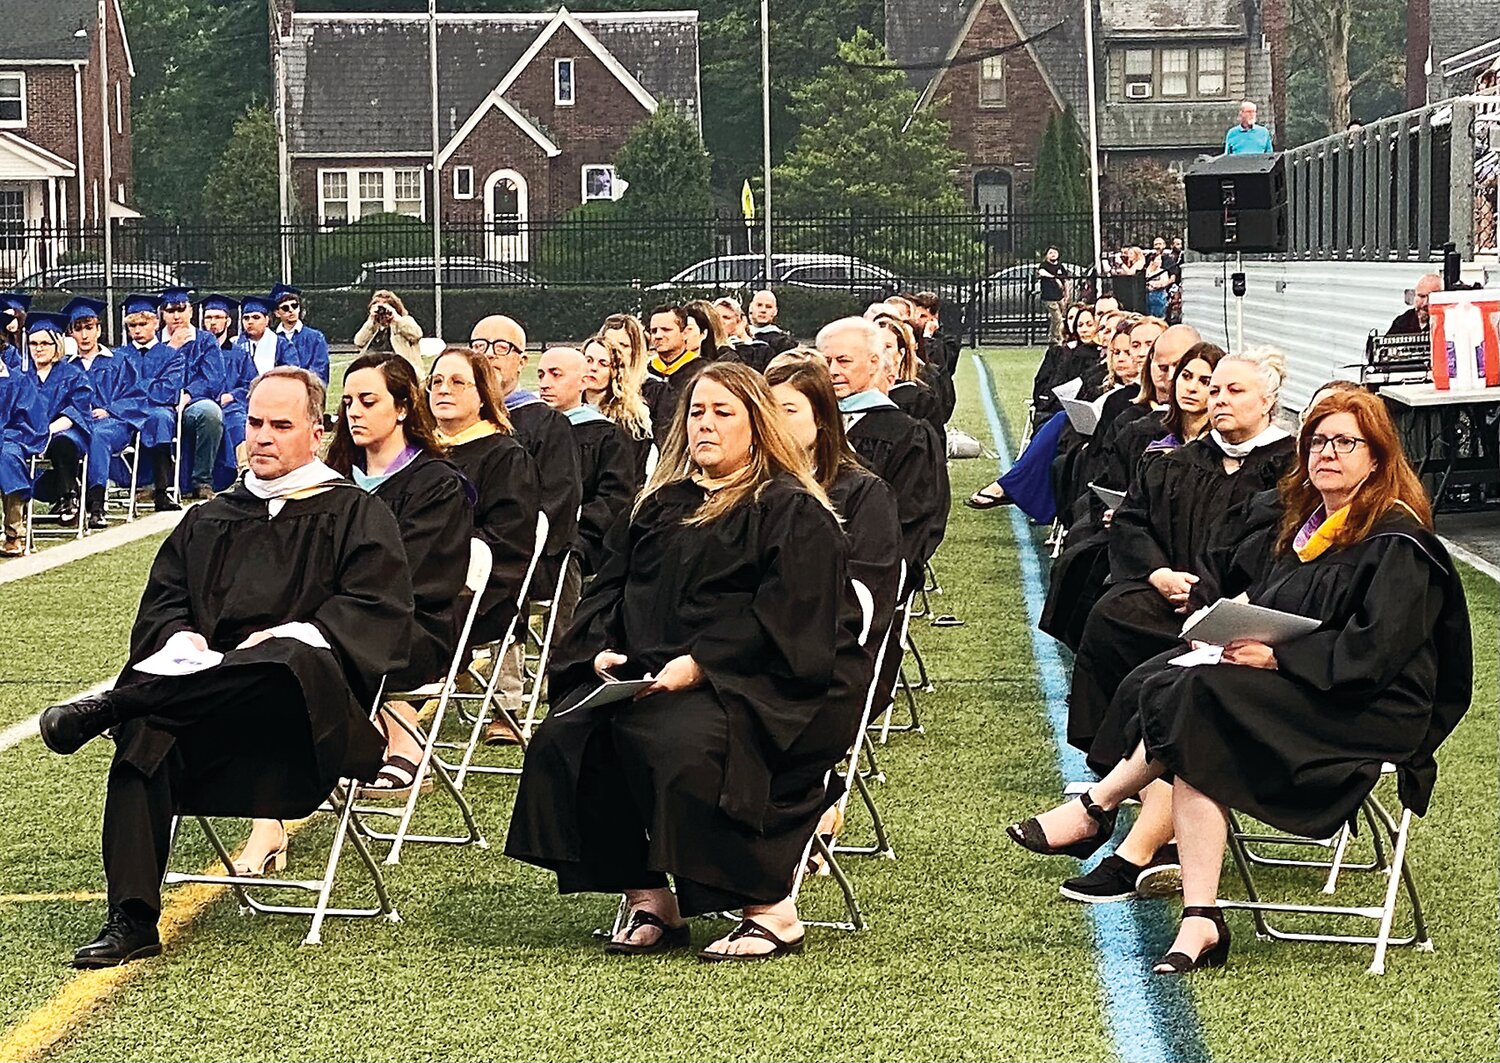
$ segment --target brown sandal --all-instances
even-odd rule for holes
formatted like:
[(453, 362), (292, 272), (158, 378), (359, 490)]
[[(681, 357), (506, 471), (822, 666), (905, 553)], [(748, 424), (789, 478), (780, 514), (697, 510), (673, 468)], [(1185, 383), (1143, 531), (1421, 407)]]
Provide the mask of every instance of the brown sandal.
[(715, 952), (705, 949), (698, 953), (698, 958), (706, 962), (739, 961), (758, 961), (802, 952), (806, 934), (792, 941), (784, 941), (767, 928), (749, 918), (744, 918), (727, 936), (727, 940), (732, 942), (746, 937), (754, 938), (772, 943), (773, 949), (762, 953), (739, 954)]

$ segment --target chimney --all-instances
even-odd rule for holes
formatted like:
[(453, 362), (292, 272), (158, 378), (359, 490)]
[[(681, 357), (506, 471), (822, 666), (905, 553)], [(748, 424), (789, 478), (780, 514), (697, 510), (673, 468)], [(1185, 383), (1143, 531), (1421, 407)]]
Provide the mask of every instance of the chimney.
[[(1286, 95), (1287, 69), (1289, 53), (1287, 0), (1260, 0), (1260, 25), (1270, 50), (1271, 72), (1271, 93), (1270, 108), (1274, 117), (1276, 142), (1285, 146), (1292, 146), (1287, 142)], [(1258, 43), (1252, 39), (1252, 47)]]
[(272, 28), (275, 36), (284, 39), (290, 35), (296, 5), (295, 0), (269, 0), (269, 10)]
[(1406, 14), (1406, 52), (1405, 57), (1406, 107), (1413, 110), (1422, 107), (1428, 102), (1428, 79), (1426, 68), (1430, 50), (1430, 0), (1408, 0)]

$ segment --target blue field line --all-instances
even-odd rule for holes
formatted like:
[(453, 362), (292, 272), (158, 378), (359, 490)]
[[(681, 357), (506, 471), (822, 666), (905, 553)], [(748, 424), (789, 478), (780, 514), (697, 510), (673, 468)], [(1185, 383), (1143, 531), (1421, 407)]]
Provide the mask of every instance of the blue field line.
[[(1182, 979), (1160, 978), (1150, 973), (1151, 961), (1163, 953), (1172, 933), (1159, 918), (1155, 927), (1145, 924), (1153, 912), (1161, 917), (1160, 903), (1087, 905), (1098, 950), (1098, 977), (1105, 994), (1110, 1031), (1118, 1058), (1127, 1063), (1198, 1063), (1209, 1059), (1188, 988)], [(1008, 507), (1017, 549), (1033, 654), (1053, 735), (1059, 771), (1065, 781), (1091, 779), (1083, 754), (1066, 743), (1068, 669), (1055, 642), (1038, 627), (1046, 594), (1039, 551), (1027, 517), (1015, 506)], [(1010, 467), (1011, 459), (1006, 436), (993, 394), (992, 379), (981, 356), (971, 356), (979, 377), (979, 393), (1002, 473)]]

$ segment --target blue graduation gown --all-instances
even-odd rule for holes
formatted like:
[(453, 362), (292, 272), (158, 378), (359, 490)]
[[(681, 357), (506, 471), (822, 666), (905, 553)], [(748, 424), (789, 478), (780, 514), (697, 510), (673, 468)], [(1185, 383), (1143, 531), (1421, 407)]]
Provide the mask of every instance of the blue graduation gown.
[(26, 373), (36, 388), (40, 399), (40, 420), (46, 426), (59, 417), (67, 417), (74, 426), (59, 434), (71, 442), (81, 457), (88, 449), (91, 418), (89, 414), (95, 403), (89, 375), (69, 360), (54, 364), (46, 379), (42, 380), (34, 363)]
[[(231, 451), (245, 439), (249, 386), (260, 373), (254, 361), (254, 342), (242, 334), (224, 354), (225, 374), (225, 392), (233, 395), (233, 401), (223, 407), (226, 441)], [(276, 364), (289, 364), (282, 361), (283, 357), (290, 357), (291, 350), (284, 337), (278, 336)]]
[(45, 448), (47, 436), (46, 423), (37, 421), (42, 404), (33, 383), (25, 374), (10, 369), (5, 359), (0, 359), (0, 492), (6, 495), (18, 493), (27, 498), (31, 496), (30, 460)]
[(329, 349), (326, 337), (318, 330), (303, 324), (301, 328), (289, 336), (278, 331), (288, 342), (288, 349), (284, 352), (278, 343), (277, 365), (288, 364), (309, 370), (319, 377), (326, 385), (330, 377)]
[[(104, 486), (109, 481), (113, 461), (131, 441), (145, 417), (146, 397), (136, 381), (133, 366), (129, 359), (106, 348), (100, 350), (86, 369), (81, 360), (70, 362), (89, 377), (95, 410), (106, 410), (106, 417), (94, 418), (91, 410), (87, 481), (89, 487)], [(128, 472), (123, 465), (115, 471), (117, 482), (128, 482)]]
[(176, 433), (177, 409), (185, 378), (185, 358), (183, 353), (157, 341), (143, 350), (130, 343), (117, 349), (116, 356), (122, 356), (130, 363), (146, 401), (139, 427), (142, 446), (147, 449), (172, 443)]
[(180, 348), (184, 361), (184, 382), (182, 390), (188, 393), (191, 402), (209, 399), (217, 403), (221, 395), (226, 393), (224, 355), (215, 337), (205, 330), (197, 329), (193, 337)]

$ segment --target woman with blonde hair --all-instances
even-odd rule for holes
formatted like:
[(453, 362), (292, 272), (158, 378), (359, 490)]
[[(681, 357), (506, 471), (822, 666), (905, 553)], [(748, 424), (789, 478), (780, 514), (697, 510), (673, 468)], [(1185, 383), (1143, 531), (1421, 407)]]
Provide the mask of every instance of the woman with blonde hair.
[(1362, 391), (1325, 393), (1305, 418), (1296, 442), (1297, 460), (1278, 486), (1284, 514), (1274, 542), (1272, 567), (1248, 592), (1249, 602), (1319, 621), (1316, 631), (1270, 645), (1247, 639), (1228, 642), (1218, 663), (1174, 666), (1181, 644), (1136, 668), (1116, 696), (1121, 709), (1130, 713), (1125, 752), (1113, 768), (1077, 800), (1009, 828), (1012, 837), (1033, 852), (1085, 855), (1110, 840), (1119, 803), (1157, 779), (1171, 780), (1173, 825), (1181, 854), (1184, 906), (1181, 927), (1170, 951), (1152, 968), (1156, 974), (1175, 975), (1226, 963), (1231, 939), (1216, 899), (1230, 808), (1292, 835), (1330, 837), (1353, 818), (1389, 763), (1395, 765), (1402, 802), (1417, 815), (1426, 814), (1437, 772), (1434, 753), (1468, 709), (1473, 693), (1472, 639), (1462, 583), (1445, 547), (1435, 535), (1425, 491), (1401, 449), (1397, 432), (1382, 399)]
[[(828, 800), (824, 777), (843, 755), (859, 718), (870, 669), (848, 583), (847, 544), (826, 496), (762, 376), (741, 364), (705, 366), (673, 420), (657, 469), (629, 520), (616, 526), (603, 567), (580, 602), (573, 627), (555, 653), (549, 677), (555, 708), (529, 747), (506, 845), (507, 855), (555, 871), (560, 892), (624, 892), (628, 916), (605, 950), (622, 954), (656, 953), (690, 944), (686, 915), (742, 909), (744, 920), (699, 955), (710, 960), (758, 959), (800, 950), (804, 930), (789, 895), (794, 870)], [(628, 706), (585, 703), (603, 679), (651, 679)]]
[(410, 364), (420, 378), (423, 372), (420, 344), (423, 335), (421, 326), (408, 313), (400, 297), (390, 290), (381, 289), (374, 292), (369, 302), (367, 318), (352, 339), (360, 354), (387, 352), (396, 353)]
[(918, 354), (916, 337), (909, 325), (893, 316), (883, 314), (875, 318), (875, 323), (880, 330), (885, 349), (885, 362), (893, 378), (887, 396), (902, 410), (911, 416), (929, 423), (941, 434), (945, 423), (938, 394), (930, 384), (918, 374), (922, 366)]
[[(643, 357), (632, 366), (632, 342), (627, 335), (621, 343), (623, 328), (611, 329), (607, 327), (612, 318), (606, 320), (606, 329), (586, 340), (580, 349), (585, 359), (584, 384), (584, 401), (594, 406), (609, 420), (620, 426), (633, 448), (632, 458), (637, 488), (645, 484), (653, 443), (650, 410), (641, 393), (640, 387), (644, 364)], [(627, 315), (618, 315), (629, 319), (639, 331), (639, 323)]]

